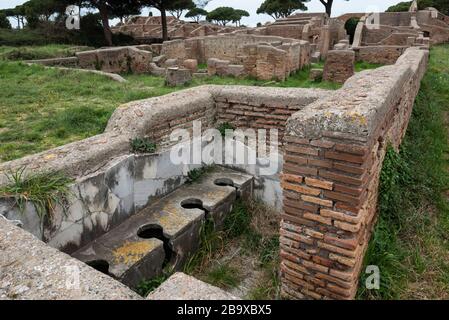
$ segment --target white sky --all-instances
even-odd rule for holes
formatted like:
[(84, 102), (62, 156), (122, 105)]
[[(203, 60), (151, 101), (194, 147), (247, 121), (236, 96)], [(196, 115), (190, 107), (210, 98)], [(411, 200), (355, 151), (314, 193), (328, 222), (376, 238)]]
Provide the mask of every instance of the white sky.
[[(352, 0), (348, 1), (342, 0), (335, 0), (333, 7), (333, 16), (338, 16), (345, 13), (354, 12), (383, 12), (390, 6), (406, 0)], [(257, 15), (256, 12), (263, 0), (212, 0), (210, 4), (205, 8), (209, 11), (217, 7), (224, 6), (228, 6), (248, 11), (251, 15), (251, 17), (242, 19), (242, 23), (249, 26), (254, 26), (259, 22), (263, 23), (268, 21), (272, 21), (271, 17), (266, 15)], [(324, 7), (319, 0), (311, 0), (307, 5), (309, 9), (308, 12), (324, 12)], [(26, 0), (0, 0), (0, 9), (15, 7), (16, 6), (26, 2)], [(144, 10), (143, 14), (148, 15), (148, 10)], [(158, 15), (158, 10), (153, 10), (154, 14)]]

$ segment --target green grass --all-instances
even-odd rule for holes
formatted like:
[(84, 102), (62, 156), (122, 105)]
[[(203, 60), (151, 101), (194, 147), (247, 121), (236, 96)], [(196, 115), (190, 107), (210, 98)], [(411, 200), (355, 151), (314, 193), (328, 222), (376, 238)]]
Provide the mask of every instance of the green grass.
[(381, 64), (377, 64), (365, 62), (363, 61), (358, 61), (360, 62), (356, 62), (355, 67), (355, 71), (358, 72), (365, 70), (369, 70), (378, 68), (384, 66)]
[[(98, 75), (63, 70), (47, 69), (41, 66), (30, 66), (17, 62), (5, 61), (0, 60), (0, 87), (2, 91), (0, 98), (0, 162), (12, 160), (96, 135), (103, 132), (111, 115), (118, 106), (126, 102), (159, 96), (187, 88), (206, 84), (291, 87), (337, 89), (341, 85), (324, 82), (313, 82), (308, 79), (309, 69), (303, 70), (293, 75), (285, 82), (270, 82), (245, 79), (214, 77), (202, 79), (195, 79), (186, 87), (169, 88), (165, 86), (163, 78), (146, 75), (124, 75), (129, 83), (119, 83)], [(23, 47), (19, 50), (32, 53), (33, 58), (44, 58), (65, 55), (71, 47), (60, 45), (48, 45), (40, 47)], [(0, 47), (0, 56), (6, 56), (17, 49), (11, 47)]]
[(24, 172), (25, 168), (7, 174), (9, 181), (8, 185), (0, 188), (0, 198), (14, 199), (15, 203), (23, 214), (27, 203), (33, 203), (37, 213), (41, 220), (47, 219), (51, 219), (53, 212), (57, 205), (64, 205), (64, 201), (69, 194), (69, 185), (74, 181), (62, 173), (57, 172), (38, 174), (32, 174), (25, 176)]
[(215, 286), (223, 288), (233, 288), (238, 286), (241, 280), (239, 276), (239, 270), (233, 267), (226, 264), (220, 264), (207, 273), (206, 278), (207, 282)]
[(198, 65), (198, 69), (201, 69), (199, 70), (203, 69), (207, 69), (208, 68), (207, 63), (199, 63)]
[(262, 274), (256, 285), (252, 287), (246, 299), (277, 299), (280, 285), (278, 272), (279, 260), (279, 246), (278, 223), (273, 212), (260, 203), (237, 201), (231, 213), (226, 216), (223, 231), (214, 231), (213, 221), (209, 221), (203, 225), (199, 250), (191, 256), (183, 271), (218, 287), (225, 289), (238, 287), (248, 272), (252, 273), (256, 271)]
[(143, 297), (147, 297), (150, 293), (156, 289), (172, 275), (170, 274), (165, 274), (164, 272), (164, 274), (160, 276), (153, 279), (141, 281), (137, 287), (137, 293)]
[(432, 48), (429, 68), (422, 82), (405, 138), (398, 153), (391, 148), (388, 149), (381, 174), (379, 202), (379, 218), (365, 258), (365, 265), (376, 265), (380, 267), (381, 290), (368, 290), (364, 287), (366, 276), (362, 272), (358, 295), (359, 299), (449, 299), (449, 215), (448, 196), (443, 193), (449, 191), (448, 154), (449, 149), (447, 131), (448, 127), (449, 95), (449, 44)]
[(28, 46), (18, 47), (4, 46), (0, 46), (0, 60), (33, 60), (65, 57), (74, 56), (74, 53), (80, 49), (74, 50), (74, 46), (67, 45), (51, 44), (52, 45), (40, 46)]

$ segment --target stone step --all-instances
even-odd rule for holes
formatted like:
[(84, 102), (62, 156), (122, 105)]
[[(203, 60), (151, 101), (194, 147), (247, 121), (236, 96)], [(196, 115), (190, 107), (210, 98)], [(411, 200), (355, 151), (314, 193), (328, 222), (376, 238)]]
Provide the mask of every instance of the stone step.
[(251, 197), (253, 190), (253, 177), (233, 170), (217, 166), (213, 171), (201, 177), (200, 181), (184, 185), (155, 203), (145, 208), (116, 227), (73, 254), (74, 257), (99, 270), (117, 279), (132, 288), (136, 288), (142, 280), (154, 278), (161, 274), (164, 267), (169, 264), (174, 270), (181, 270), (190, 255), (198, 249), (201, 229), (207, 219), (211, 219), (214, 223), (216, 229), (221, 229), (226, 215), (232, 211), (233, 205), (237, 198), (247, 199)]

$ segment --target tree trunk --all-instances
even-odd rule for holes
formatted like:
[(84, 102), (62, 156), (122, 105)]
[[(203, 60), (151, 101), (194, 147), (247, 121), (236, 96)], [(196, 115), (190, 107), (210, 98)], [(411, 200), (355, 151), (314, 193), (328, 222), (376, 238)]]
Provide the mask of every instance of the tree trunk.
[(113, 44), (112, 39), (112, 34), (109, 23), (109, 19), (106, 4), (103, 2), (102, 2), (99, 7), (99, 11), (101, 16), (104, 33), (107, 45), (110, 46), (114, 45)]
[(330, 19), (332, 13), (332, 9), (333, 3), (334, 0), (327, 0), (327, 2), (323, 0), (320, 0), (320, 1), (325, 7), (326, 12)]
[(329, 17), (331, 17), (332, 11), (332, 2), (329, 6), (329, 4), (326, 5), (326, 12)]
[(161, 5), (161, 8), (159, 9), (161, 13), (162, 32), (162, 35), (163, 41), (167, 41), (168, 39), (168, 33), (167, 20), (166, 11), (164, 5)]

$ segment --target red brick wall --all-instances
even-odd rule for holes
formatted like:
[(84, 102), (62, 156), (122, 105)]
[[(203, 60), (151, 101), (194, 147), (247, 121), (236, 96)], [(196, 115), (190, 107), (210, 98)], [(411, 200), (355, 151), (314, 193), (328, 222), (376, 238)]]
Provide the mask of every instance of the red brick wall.
[[(358, 77), (354, 82), (371, 82), (372, 86), (368, 89), (354, 87), (351, 83), (331, 98), (318, 101), (309, 109), (298, 112), (288, 123), (289, 128), (284, 138), (285, 144), (284, 166), (282, 180), (284, 199), (281, 227), (281, 263), (282, 295), (289, 298), (336, 299), (351, 299), (355, 297), (364, 254), (369, 242), (373, 225), (375, 221), (379, 178), (387, 144), (398, 147), (406, 131), (414, 100), (419, 88), (420, 81), (426, 69), (427, 55), (416, 49), (405, 57), (400, 59), (397, 66), (389, 67)], [(362, 109), (352, 110), (356, 105), (373, 107), (377, 103), (377, 113), (362, 113)], [(350, 116), (345, 120), (338, 109), (343, 106)], [(325, 110), (323, 106), (331, 107), (330, 100), (337, 108)], [(338, 115), (332, 123), (334, 113)]]
[(262, 93), (261, 88), (251, 87), (229, 87), (225, 90), (221, 90), (219, 94), (215, 94), (215, 99), (217, 111), (217, 123), (230, 123), (233, 127), (243, 129), (278, 129), (280, 145), (283, 145), (283, 140), (287, 120), (293, 114), (307, 105), (317, 100), (330, 94), (330, 91), (305, 89), (288, 89), (264, 88)]
[(221, 123), (225, 122), (229, 123), (234, 127), (244, 129), (249, 128), (257, 130), (258, 129), (267, 129), (265, 130), (275, 129), (279, 129), (279, 137), (280, 143), (282, 146), (285, 129), (285, 125), (288, 118), (294, 113), (299, 110), (300, 106), (291, 106), (293, 107), (270, 105), (261, 105), (255, 106), (236, 103), (217, 102), (218, 122)]

